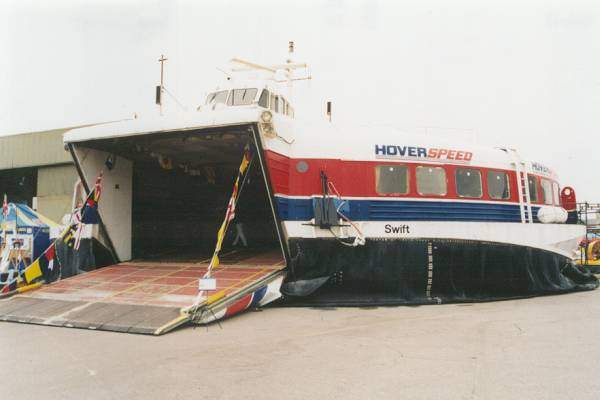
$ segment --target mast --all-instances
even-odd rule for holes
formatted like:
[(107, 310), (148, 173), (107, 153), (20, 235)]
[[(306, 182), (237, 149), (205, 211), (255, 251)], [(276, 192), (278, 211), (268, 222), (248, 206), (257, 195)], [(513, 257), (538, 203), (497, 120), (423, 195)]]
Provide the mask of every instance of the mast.
[(160, 114), (162, 117), (163, 113), (163, 108), (162, 95), (164, 91), (164, 62), (168, 60), (162, 53), (160, 59), (158, 59), (158, 62), (160, 62), (160, 86), (156, 86), (156, 102), (159, 106)]
[(287, 66), (286, 70), (286, 74), (288, 90), (288, 98), (291, 102), (293, 99), (293, 93), (292, 89), (293, 87), (292, 83), (293, 77), (293, 69), (289, 67), (293, 62), (292, 58), (293, 56), (294, 50), (295, 44), (294, 46), (294, 41), (289, 41), (288, 46), (288, 58), (286, 61)]

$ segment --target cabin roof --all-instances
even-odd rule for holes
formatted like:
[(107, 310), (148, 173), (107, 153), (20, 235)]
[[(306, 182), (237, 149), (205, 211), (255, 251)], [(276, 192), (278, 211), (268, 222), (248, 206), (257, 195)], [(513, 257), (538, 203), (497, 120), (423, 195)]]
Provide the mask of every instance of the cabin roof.
[[(484, 146), (450, 136), (418, 134), (388, 126), (366, 125), (362, 126), (334, 124), (325, 121), (311, 122), (290, 119), (274, 113), (273, 121), (278, 137), (267, 140), (267, 148), (294, 158), (311, 158), (356, 160), (356, 161), (436, 163), (428, 158), (393, 156), (389, 157), (377, 153), (377, 149), (385, 146), (398, 147), (397, 152), (419, 152), (442, 149), (472, 153), (472, 159), (467, 163), (447, 161), (447, 163), (506, 170), (514, 168), (513, 159), (505, 150), (488, 146)], [(197, 112), (161, 117), (142, 118), (95, 126), (76, 129), (66, 132), (64, 136), (65, 143), (71, 143), (150, 134), (253, 124), (260, 121), (260, 114), (265, 110), (256, 106), (246, 106), (237, 108), (232, 107), (206, 112)], [(550, 170), (546, 173), (537, 168), (532, 168), (535, 163), (527, 162), (527, 170), (540, 175), (556, 178), (556, 174)]]
[(127, 120), (104, 125), (70, 130), (63, 136), (64, 143), (71, 143), (141, 135), (156, 133), (164, 133), (177, 131), (240, 125), (257, 122), (263, 109), (245, 106), (236, 108), (206, 112), (192, 112), (173, 115), (157, 116)]

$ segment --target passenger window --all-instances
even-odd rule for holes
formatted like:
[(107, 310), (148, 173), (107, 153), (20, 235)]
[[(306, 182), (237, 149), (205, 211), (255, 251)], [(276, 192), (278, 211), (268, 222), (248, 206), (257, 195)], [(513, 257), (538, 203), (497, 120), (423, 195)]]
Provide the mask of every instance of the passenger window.
[(438, 195), (442, 196), (447, 194), (447, 184), (445, 170), (440, 167), (427, 167), (421, 166), (416, 168), (416, 180), (418, 193), (422, 195)]
[(528, 178), (528, 182), (531, 202), (538, 202), (539, 200), (537, 186), (537, 178), (534, 176), (529, 175)]
[(489, 171), (487, 174), (487, 178), (488, 194), (492, 199), (501, 200), (510, 199), (509, 181), (509, 177), (507, 173), (494, 171)]
[(559, 183), (553, 182), (553, 191), (554, 204), (558, 206), (560, 205), (560, 188), (558, 184)]
[(553, 203), (552, 187), (552, 183), (549, 180), (545, 179), (541, 179), (542, 192), (543, 196), (543, 200), (544, 204), (548, 205), (552, 205)]
[(481, 198), (483, 194), (482, 190), (482, 186), (481, 173), (479, 170), (467, 168), (457, 168), (455, 173), (456, 183), (456, 189), (458, 196), (462, 197)]
[(407, 194), (408, 192), (409, 184), (408, 167), (403, 165), (381, 165), (376, 167), (376, 190), (378, 194)]
[(268, 108), (268, 105), (269, 93), (267, 90), (263, 90), (261, 93), (258, 103), (259, 105), (260, 106), (264, 108)]

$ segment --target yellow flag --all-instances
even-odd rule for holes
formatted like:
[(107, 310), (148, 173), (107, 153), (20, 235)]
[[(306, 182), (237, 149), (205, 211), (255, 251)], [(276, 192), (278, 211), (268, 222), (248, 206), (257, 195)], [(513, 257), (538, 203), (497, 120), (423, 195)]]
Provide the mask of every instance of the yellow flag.
[(224, 239), (225, 231), (226, 224), (224, 222), (219, 230), (215, 252), (217, 253), (221, 250), (223, 239)]
[(224, 220), (217, 234), (217, 240), (213, 256), (206, 272), (205, 277), (210, 277), (212, 269), (217, 268), (219, 265), (220, 261), (218, 256), (223, 244), (228, 226), (231, 221), (234, 217), (235, 205), (237, 199), (239, 188), (240, 175), (243, 175), (250, 163), (249, 147), (247, 144), (246, 146), (243, 159), (239, 169), (239, 174), (235, 181), (232, 195), (229, 202)]
[(243, 174), (249, 164), (249, 160), (246, 158), (244, 158), (240, 166), (239, 172)]
[(42, 276), (42, 272), (40, 266), (39, 259), (35, 261), (30, 265), (30, 266), (26, 268), (24, 273), (26, 282), (30, 284), (33, 280)]
[(213, 269), (218, 267), (220, 263), (219, 259), (217, 254), (215, 254), (212, 259), (211, 262), (211, 268), (213, 268)]

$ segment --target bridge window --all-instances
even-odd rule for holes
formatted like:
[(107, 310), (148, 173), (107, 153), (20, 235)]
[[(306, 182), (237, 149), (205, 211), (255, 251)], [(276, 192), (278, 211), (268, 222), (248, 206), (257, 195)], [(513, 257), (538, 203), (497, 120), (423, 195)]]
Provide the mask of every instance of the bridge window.
[(488, 193), (490, 198), (498, 200), (505, 200), (510, 198), (510, 194), (509, 177), (507, 173), (503, 172), (493, 171), (489, 171), (487, 174), (487, 179)]
[(528, 182), (531, 202), (537, 202), (539, 201), (538, 192), (537, 180), (536, 176), (528, 175)]
[(216, 104), (220, 103), (225, 104), (227, 100), (229, 91), (225, 90), (226, 91), (222, 91), (211, 93), (207, 96), (206, 104)]
[(482, 197), (483, 192), (482, 187), (481, 172), (479, 170), (468, 168), (457, 168), (455, 173), (456, 183), (456, 190), (459, 197), (465, 197), (478, 198)]
[(270, 108), (275, 112), (279, 113), (279, 96), (277, 96), (273, 94), (271, 94)]
[(228, 102), (229, 105), (239, 106), (240, 105), (250, 105), (254, 100), (258, 91), (256, 88), (250, 88), (248, 89), (236, 89), (232, 90), (232, 96), (229, 97)]
[(265, 89), (266, 90), (262, 90), (258, 103), (259, 105), (260, 106), (264, 108), (268, 108), (269, 94), (271, 93)]
[(409, 180), (408, 167), (403, 165), (381, 165), (376, 167), (376, 189), (378, 194), (384, 194), (388, 195), (393, 194), (407, 194), (409, 190)]
[(552, 205), (553, 203), (552, 186), (552, 182), (546, 179), (541, 179), (541, 184), (544, 204), (548, 205)]
[(416, 168), (416, 180), (418, 193), (422, 195), (433, 195), (444, 196), (447, 192), (447, 187), (446, 174), (444, 169), (440, 167), (430, 167), (420, 166)]

